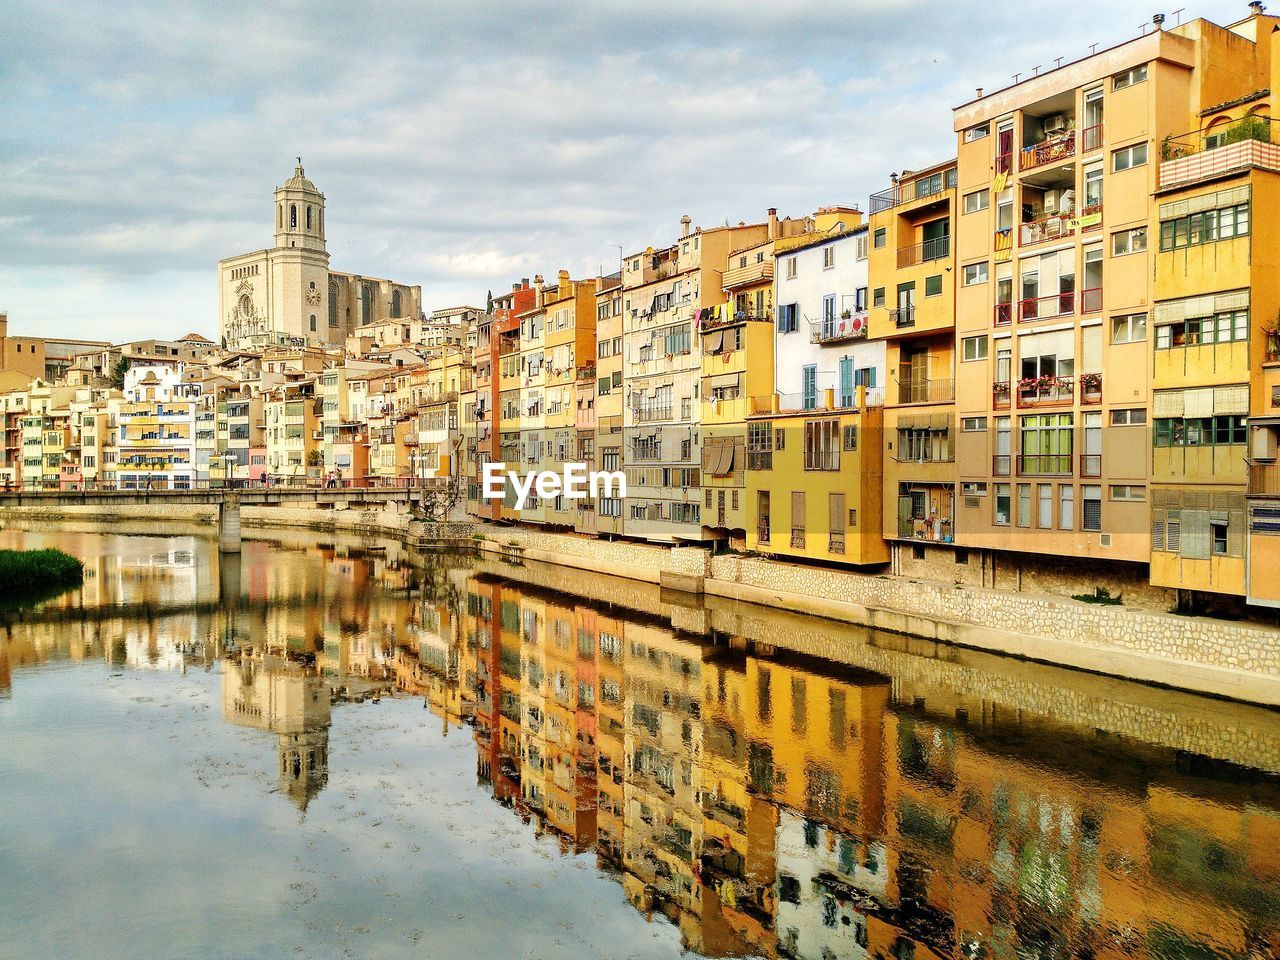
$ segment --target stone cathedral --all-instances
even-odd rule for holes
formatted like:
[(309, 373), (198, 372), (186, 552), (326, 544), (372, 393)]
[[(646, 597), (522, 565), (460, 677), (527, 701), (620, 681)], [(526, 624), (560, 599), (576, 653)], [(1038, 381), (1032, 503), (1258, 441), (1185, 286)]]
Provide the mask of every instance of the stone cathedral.
[(363, 325), (389, 318), (421, 316), (421, 287), (331, 270), (325, 240), (325, 197), (305, 175), (300, 157), (293, 175), (274, 191), (275, 246), (224, 259), (219, 262), (219, 320), (222, 339), (229, 349), (258, 350), (268, 346), (343, 346), (347, 336)]

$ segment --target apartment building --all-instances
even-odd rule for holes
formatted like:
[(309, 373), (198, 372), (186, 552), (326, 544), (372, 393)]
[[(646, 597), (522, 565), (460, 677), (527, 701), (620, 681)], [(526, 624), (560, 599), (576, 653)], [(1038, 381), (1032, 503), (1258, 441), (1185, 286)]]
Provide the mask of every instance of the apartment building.
[(1257, 198), (1269, 195), (1274, 167), (1267, 109), (1272, 18), (1254, 16), (1227, 29), (1202, 20), (1145, 35), (966, 104), (954, 111), (958, 148), (957, 299), (958, 544), (997, 552), (983, 560), (994, 578), (1002, 555), (1026, 570), (1046, 566), (1083, 579), (1104, 564), (1113, 578), (1181, 591), (1242, 596), (1246, 593), (1246, 418), (1265, 397), (1266, 318), (1276, 316), (1271, 246), (1250, 213)]
[[(596, 312), (595, 428), (593, 456), (590, 461), (592, 469), (614, 472), (622, 470), (624, 437), (624, 408), (623, 365), (624, 323), (622, 276), (621, 268), (617, 274), (597, 279), (595, 296)], [(595, 532), (600, 535), (615, 536), (625, 533), (625, 520), (622, 500), (616, 496), (597, 499), (594, 512)]]
[[(517, 395), (519, 434), (519, 471), (528, 472), (542, 470), (548, 441), (545, 391), (547, 379), (546, 358), (546, 288), (540, 275), (535, 278), (536, 300), (531, 309), (519, 317), (519, 387)], [(520, 520), (538, 523), (547, 523), (547, 505), (534, 493), (529, 496), (518, 514)], [(514, 494), (508, 496), (514, 507)]]
[[(555, 287), (548, 286), (543, 295), (545, 316), (544, 379), (545, 432), (539, 469), (560, 472), (563, 464), (577, 460), (579, 449), (578, 383), (580, 371), (593, 371), (596, 352), (596, 310), (594, 281), (572, 281), (568, 270), (559, 270)], [(589, 501), (572, 501), (560, 496), (551, 499), (546, 505), (546, 523), (562, 527), (584, 526), (584, 509)]]
[(890, 187), (870, 197), (870, 253), (871, 298), (867, 337), (885, 344), (886, 381), (884, 385), (882, 523), (883, 537), (890, 542), (894, 570), (907, 572), (911, 564), (932, 559), (930, 552), (942, 552), (946, 564), (954, 537), (955, 469), (954, 445), (955, 311), (956, 258), (952, 235), (956, 209), (957, 164), (954, 160), (895, 176)]
[(730, 250), (742, 249), (767, 239), (768, 223), (695, 230), (686, 216), (676, 244), (659, 251), (648, 250), (625, 259), (623, 273), (623, 304), (624, 468), (627, 476), (626, 533), (663, 542), (700, 541), (706, 538), (702, 523), (701, 436), (702, 325), (711, 318), (716, 307), (726, 303), (721, 274)]

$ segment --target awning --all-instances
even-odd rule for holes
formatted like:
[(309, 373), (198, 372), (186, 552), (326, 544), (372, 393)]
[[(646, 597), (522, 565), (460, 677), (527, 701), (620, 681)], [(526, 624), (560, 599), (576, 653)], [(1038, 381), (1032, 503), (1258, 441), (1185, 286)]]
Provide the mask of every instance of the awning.
[(741, 373), (727, 373), (712, 376), (705, 378), (703, 387), (704, 394), (708, 394), (712, 391), (718, 389), (732, 388), (737, 389), (740, 385)]
[(717, 329), (705, 334), (704, 351), (713, 354), (721, 352), (723, 348), (724, 331), (721, 329)]

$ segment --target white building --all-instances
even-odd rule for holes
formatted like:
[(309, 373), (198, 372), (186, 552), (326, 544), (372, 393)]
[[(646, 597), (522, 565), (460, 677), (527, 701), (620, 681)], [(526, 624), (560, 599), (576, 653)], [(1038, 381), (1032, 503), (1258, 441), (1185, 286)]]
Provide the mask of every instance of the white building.
[(823, 233), (809, 234), (777, 244), (774, 290), (776, 339), (775, 360), (775, 383), (783, 409), (811, 409), (825, 407), (824, 391), (832, 390), (834, 407), (853, 407), (856, 386), (866, 386), (869, 403), (882, 404), (886, 370), (886, 349), (884, 341), (867, 342), (868, 292), (868, 230), (857, 211), (846, 212), (851, 223), (840, 221)]

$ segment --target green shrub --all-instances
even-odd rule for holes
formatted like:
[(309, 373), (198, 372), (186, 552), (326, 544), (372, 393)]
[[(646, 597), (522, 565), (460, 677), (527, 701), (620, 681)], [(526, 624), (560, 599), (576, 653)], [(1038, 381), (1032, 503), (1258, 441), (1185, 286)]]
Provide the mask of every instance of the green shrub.
[(1096, 587), (1093, 594), (1074, 594), (1072, 598), (1082, 602), (1104, 605), (1123, 605), (1123, 594), (1112, 597), (1107, 589), (1102, 587)]
[(0, 550), (0, 604), (13, 605), (43, 599), (52, 593), (78, 585), (83, 582), (83, 565), (80, 560), (57, 549), (23, 551), (15, 550)]

